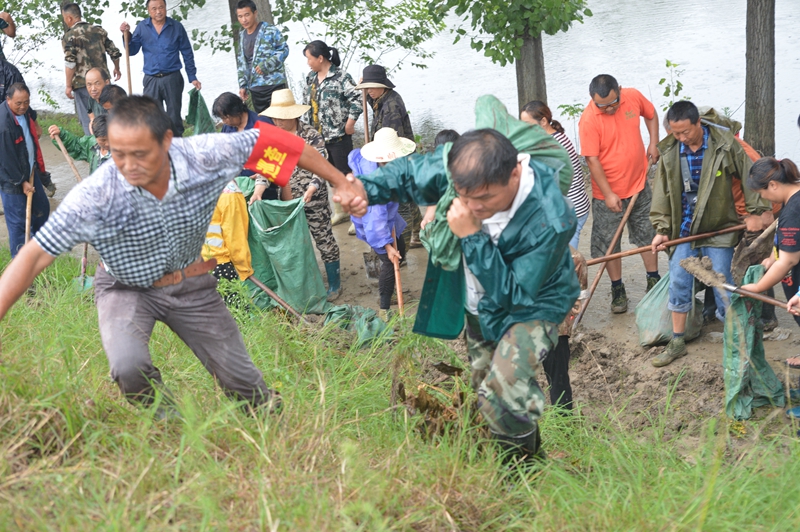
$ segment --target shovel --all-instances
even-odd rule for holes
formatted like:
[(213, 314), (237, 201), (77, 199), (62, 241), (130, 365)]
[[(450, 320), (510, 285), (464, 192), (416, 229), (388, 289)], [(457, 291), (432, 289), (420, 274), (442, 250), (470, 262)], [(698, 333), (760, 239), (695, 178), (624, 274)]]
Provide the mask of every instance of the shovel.
[[(26, 245), (30, 239), (31, 228), (32, 212), (32, 207), (33, 191), (27, 194), (26, 207), (26, 215), (25, 238)], [(32, 168), (30, 177), (29, 182), (32, 188), (34, 185), (34, 169)]]
[(724, 275), (717, 272), (713, 271), (711, 261), (706, 257), (701, 258), (695, 257), (690, 257), (680, 261), (680, 265), (690, 274), (707, 286), (724, 289), (729, 292), (738, 294), (742, 296), (754, 299), (782, 308), (786, 307), (786, 302), (758, 293), (746, 290), (726, 282)]
[[(91, 290), (93, 285), (93, 276), (87, 276), (86, 273), (88, 262), (88, 243), (84, 243), (82, 256), (80, 277), (73, 280), (73, 285), (77, 287), (80, 292)], [(61, 151), (74, 174), (78, 183), (82, 181), (80, 174), (72, 159), (69, 155), (60, 136), (56, 136), (55, 139)]]
[(735, 283), (741, 283), (748, 268), (753, 265), (759, 264), (771, 254), (773, 247), (773, 240), (777, 226), (778, 221), (776, 221), (760, 235), (748, 246), (743, 237), (735, 249), (732, 261), (731, 270), (732, 277)]

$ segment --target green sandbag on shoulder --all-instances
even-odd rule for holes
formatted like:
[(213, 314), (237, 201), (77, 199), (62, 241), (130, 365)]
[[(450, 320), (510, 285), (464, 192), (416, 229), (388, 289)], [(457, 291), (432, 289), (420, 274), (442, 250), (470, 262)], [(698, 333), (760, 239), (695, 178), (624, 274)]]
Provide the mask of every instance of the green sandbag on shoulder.
[[(725, 390), (725, 411), (727, 416), (739, 420), (747, 419), (751, 416), (753, 407), (771, 405), (775, 407), (785, 407), (785, 399), (782, 384), (766, 360), (763, 342), (763, 325), (760, 319), (762, 302), (735, 294), (730, 294), (731, 303), (726, 313), (725, 327), (723, 337), (723, 359)], [(742, 284), (756, 283), (763, 277), (764, 269), (760, 264), (748, 268)]]

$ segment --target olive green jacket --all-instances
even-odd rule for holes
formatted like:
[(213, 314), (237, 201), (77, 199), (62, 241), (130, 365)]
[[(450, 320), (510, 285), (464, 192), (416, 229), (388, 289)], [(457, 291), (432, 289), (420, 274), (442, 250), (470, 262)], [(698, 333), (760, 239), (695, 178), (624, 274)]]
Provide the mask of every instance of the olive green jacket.
[[(708, 123), (709, 132), (708, 147), (705, 152), (690, 235), (716, 231), (741, 224), (736, 212), (732, 188), (732, 177), (738, 177), (741, 181), (747, 212), (759, 215), (771, 208), (770, 204), (745, 185), (752, 163), (730, 131)], [(680, 143), (670, 135), (659, 143), (660, 157), (653, 185), (650, 219), (657, 233), (666, 235), (673, 239), (679, 238), (682, 215), (682, 194), (683, 186), (680, 161)], [(739, 239), (739, 233), (733, 232), (693, 242), (691, 247), (734, 247)]]

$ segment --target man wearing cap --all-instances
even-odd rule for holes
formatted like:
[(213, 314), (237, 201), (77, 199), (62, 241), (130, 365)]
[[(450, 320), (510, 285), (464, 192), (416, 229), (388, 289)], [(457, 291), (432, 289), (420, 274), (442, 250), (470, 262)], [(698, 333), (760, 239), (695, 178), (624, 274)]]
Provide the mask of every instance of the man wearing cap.
[[(385, 68), (379, 65), (370, 65), (364, 68), (362, 80), (354, 89), (365, 89), (368, 96), (368, 101), (373, 111), (370, 137), (374, 140), (375, 135), (378, 130), (385, 127), (393, 129), (399, 136), (415, 142), (414, 135), (409, 116), (401, 96), (394, 90), (395, 86), (388, 78)], [(399, 212), (408, 225), (402, 236), (407, 248), (417, 248), (422, 246), (419, 236), (420, 226), (422, 218), (419, 208), (414, 202), (400, 203)]]
[[(171, 121), (159, 104), (146, 96), (131, 96), (117, 103), (109, 116), (108, 131), (113, 159), (72, 189), (49, 220), (8, 266), (0, 279), (0, 320), (46, 266), (81, 242), (91, 243), (103, 260), (95, 275), (95, 302), (98, 309), (99, 329), (114, 380), (127, 400), (149, 404), (155, 399), (155, 388), (162, 390), (168, 404), (171, 396), (162, 384), (160, 371), (152, 364), (148, 344), (156, 320), (166, 323), (192, 350), (227, 395), (256, 407), (277, 408), (278, 395), (266, 387), (263, 377), (250, 358), (236, 324), (216, 290), (216, 280), (207, 274), (215, 265), (215, 261), (198, 261), (217, 200), (225, 185), (238, 174), (243, 164), (284, 184), (297, 163), (336, 185), (338, 198), (348, 210), (356, 196), (364, 193), (345, 180), (345, 176), (299, 139), (267, 124), (242, 133), (198, 135), (187, 139), (174, 139)], [(174, 409), (168, 408), (156, 415), (175, 416)], [(366, 212), (359, 200), (354, 215)]]
[[(332, 232), (331, 215), (327, 188), (320, 177), (307, 170), (296, 167), (289, 181), (293, 198), (302, 198), (305, 203), (304, 208), (309, 228), (325, 267), (329, 285), (327, 296), (328, 301), (335, 301), (341, 293), (340, 266), (340, 250)], [(288, 89), (281, 89), (273, 92), (271, 105), (261, 114), (272, 119), (276, 126), (303, 139), (305, 143), (318, 151), (323, 157), (327, 157), (324, 139), (319, 132), (299, 118), (309, 110), (311, 106), (296, 104), (292, 91)]]
[(181, 112), (184, 83), (179, 55), (182, 56), (188, 80), (196, 89), (201, 90), (201, 83), (197, 78), (192, 46), (185, 29), (181, 23), (166, 15), (167, 11), (165, 0), (146, 0), (146, 6), (150, 17), (138, 24), (133, 34), (130, 34), (130, 25), (126, 22), (122, 23), (120, 29), (129, 40), (129, 51), (132, 56), (142, 50), (144, 58), (144, 68), (143, 93), (166, 107), (166, 111), (172, 121), (175, 136), (182, 137), (184, 130)]

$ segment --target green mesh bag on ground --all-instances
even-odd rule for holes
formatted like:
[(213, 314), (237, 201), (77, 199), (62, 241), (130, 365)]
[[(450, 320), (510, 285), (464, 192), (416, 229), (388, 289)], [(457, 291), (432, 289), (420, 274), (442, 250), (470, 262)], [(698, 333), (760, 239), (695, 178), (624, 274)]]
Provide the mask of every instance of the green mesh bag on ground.
[[(753, 407), (770, 405), (777, 407), (785, 407), (785, 398), (782, 384), (766, 361), (763, 343), (763, 325), (760, 319), (762, 302), (735, 294), (730, 294), (731, 304), (727, 311), (723, 339), (723, 359), (725, 390), (725, 412), (728, 417), (739, 420), (747, 419), (751, 416)], [(756, 283), (764, 274), (764, 266), (756, 265), (748, 268), (742, 284)]]
[[(635, 321), (638, 331), (640, 345), (647, 347), (669, 343), (673, 336), (672, 323), (672, 312), (667, 308), (669, 297), (669, 272), (667, 272), (651, 290), (644, 296), (635, 309)], [(687, 341), (693, 340), (700, 335), (703, 326), (702, 303), (694, 297), (694, 304), (687, 318), (685, 337)]]

